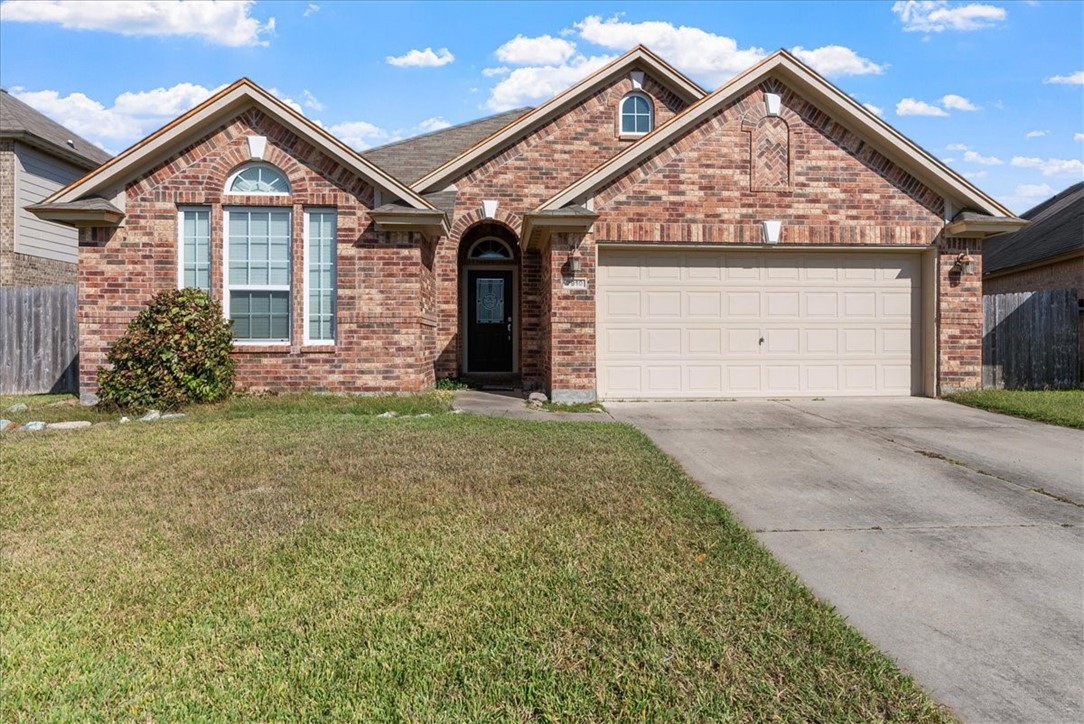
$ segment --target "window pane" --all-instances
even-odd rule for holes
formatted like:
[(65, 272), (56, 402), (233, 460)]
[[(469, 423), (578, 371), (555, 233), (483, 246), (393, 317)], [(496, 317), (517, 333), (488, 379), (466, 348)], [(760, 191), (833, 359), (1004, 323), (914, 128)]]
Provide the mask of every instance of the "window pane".
[(290, 336), (290, 293), (285, 291), (238, 291), (232, 293), (230, 307), (231, 317), (234, 321), (234, 335), (236, 339), (253, 340), (276, 341), (288, 340)]
[(209, 241), (209, 209), (181, 209), (180, 214), (181, 237), (180, 251), (182, 255), (181, 270), (181, 285), (185, 287), (194, 287), (209, 291), (210, 246)]
[(307, 306), (308, 336), (312, 341), (334, 341), (334, 325), (336, 225), (336, 217), (334, 212), (309, 212), (309, 216), (306, 260), (307, 264), (306, 277), (308, 283)]
[(228, 190), (235, 193), (249, 193), (253, 194), (266, 193), (288, 194), (290, 190), (288, 181), (283, 173), (269, 164), (254, 164), (243, 169), (234, 176)]
[[(230, 210), (230, 235), (228, 240), (230, 265), (230, 285), (277, 286), (288, 287), (291, 281), (290, 268), (290, 211)], [(277, 230), (283, 234), (277, 237), (271, 233)]]

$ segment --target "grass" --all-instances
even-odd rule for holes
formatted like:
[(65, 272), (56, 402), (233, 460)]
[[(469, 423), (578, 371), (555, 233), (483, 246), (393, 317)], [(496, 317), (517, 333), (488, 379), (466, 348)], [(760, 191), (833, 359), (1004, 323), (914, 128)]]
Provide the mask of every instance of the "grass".
[(734, 519), (634, 428), (615, 424), (522, 422), (462, 415), (383, 419), (371, 414), (387, 405), (438, 412), (447, 406), (436, 396), (390, 399), (286, 396), (239, 400), (168, 423), (99, 426), (81, 433), (5, 435), (0, 463), (0, 614), (0, 720), (514, 720), (944, 720), (950, 716), (780, 565)]
[(956, 393), (946, 396), (948, 400), (970, 406), (1015, 416), (1067, 427), (1084, 429), (1084, 390), (1002, 390), (990, 389)]

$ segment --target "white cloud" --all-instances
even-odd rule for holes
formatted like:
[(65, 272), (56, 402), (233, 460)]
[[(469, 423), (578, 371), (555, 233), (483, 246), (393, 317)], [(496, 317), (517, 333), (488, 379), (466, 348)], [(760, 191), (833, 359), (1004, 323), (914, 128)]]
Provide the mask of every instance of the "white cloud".
[(958, 143), (954, 143), (946, 146), (946, 150), (955, 151), (967, 151), (970, 147), (965, 144)]
[(303, 17), (309, 17), (316, 13), (320, 11), (320, 5), (313, 3), (309, 3), (303, 13)]
[(437, 67), (449, 64), (454, 61), (455, 57), (447, 48), (442, 48), (435, 52), (428, 46), (423, 50), (413, 49), (401, 56), (386, 56), (386, 63), (398, 67)]
[(597, 56), (587, 57), (578, 54), (566, 64), (554, 66), (530, 66), (515, 69), (490, 90), (490, 95), (485, 104), (486, 109), (498, 112), (524, 106), (550, 97), (563, 90), (613, 60), (613, 56)]
[(1012, 166), (1022, 168), (1031, 168), (1039, 170), (1045, 176), (1056, 176), (1069, 175), (1084, 176), (1084, 163), (1077, 159), (1062, 159), (1052, 158), (1044, 159), (1033, 157), (1014, 156), (1010, 162)]
[(387, 131), (371, 123), (364, 121), (351, 121), (332, 125), (327, 130), (343, 142), (357, 150), (363, 150), (372, 146), (377, 142), (389, 140), (389, 135)]
[(321, 102), (308, 90), (304, 89), (302, 93), (302, 105), (306, 108), (308, 108), (318, 112), (325, 110), (325, 105)]
[(36, 22), (57, 24), (67, 29), (111, 32), (128, 36), (195, 36), (211, 43), (231, 47), (269, 45), (265, 37), (274, 33), (275, 19), (271, 16), (265, 23), (251, 16), (254, 0), (239, 2), (179, 2), (164, 0), (152, 0), (144, 2), (128, 2), (121, 0), (104, 0), (97, 2), (79, 2), (67, 0), (10, 0), (0, 5), (0, 20), (7, 22)]
[(1076, 132), (1078, 133), (1074, 133), (1073, 140), (1076, 141), (1084, 141), (1084, 133)]
[(883, 108), (882, 108), (871, 103), (863, 103), (862, 105), (868, 110), (875, 115), (883, 118), (884, 115)]
[(792, 49), (792, 53), (801, 60), (823, 75), (831, 77), (877, 74), (882, 74), (885, 67), (860, 56), (851, 49), (843, 46), (835, 45), (830, 45), (815, 49), (806, 49), (798, 45)]
[(511, 71), (507, 66), (499, 66), (497, 67), (485, 68), (481, 71), (483, 76), (488, 77), (505, 76)]
[(418, 124), (418, 128), (424, 132), (432, 132), (444, 129), (453, 125), (444, 118), (439, 116), (426, 119), (422, 121)]
[(900, 116), (920, 116), (941, 117), (948, 116), (948, 113), (934, 105), (912, 98), (904, 98), (896, 105), (896, 114)]
[(962, 175), (966, 178), (973, 180), (980, 180), (986, 178), (988, 174), (988, 172), (984, 170), (979, 170), (977, 171), (971, 171), (963, 172)]
[(54, 90), (30, 91), (20, 87), (10, 88), (13, 95), (76, 133), (98, 143), (106, 139), (130, 144), (208, 98), (222, 88), (209, 89), (198, 84), (180, 83), (168, 88), (158, 88), (146, 91), (125, 92), (115, 98), (112, 106), (108, 107), (82, 93), (73, 93), (63, 96)]
[(942, 97), (941, 102), (943, 107), (955, 110), (966, 111), (976, 111), (980, 108), (974, 105), (970, 100), (961, 96), (953, 94), (948, 94)]
[(1055, 75), (1044, 79), (1043, 84), (1049, 84), (1084, 85), (1084, 71), (1077, 71), (1066, 75)]
[(1006, 19), (1007, 13), (1003, 8), (979, 3), (950, 6), (946, 0), (907, 0), (893, 3), (892, 10), (903, 21), (905, 31), (914, 32), (939, 33), (947, 30), (964, 31), (975, 31), (995, 26)]
[(576, 45), (569, 41), (547, 35), (535, 37), (526, 37), (518, 34), (516, 37), (500, 46), (495, 52), (495, 56), (500, 62), (516, 65), (560, 65), (569, 60), (575, 53)]
[(982, 165), (1003, 165), (1004, 162), (999, 158), (991, 156), (984, 156), (972, 150), (967, 150), (963, 156), (963, 161), (970, 163), (974, 163)]
[(1049, 135), (1049, 131), (1045, 130), (1034, 130), (1036, 131), (1031, 131), (1025, 134), (1025, 139), (1031, 139), (1044, 137)]
[(1022, 184), (1017, 186), (1014, 193), (1015, 197), (1026, 198), (1046, 198), (1054, 194), (1054, 189), (1047, 184)]
[[(302, 105), (280, 90), (275, 87), (265, 89), (271, 94), (300, 114), (305, 115)], [(317, 125), (322, 125), (317, 121), (316, 121)]]
[(745, 70), (766, 56), (765, 50), (756, 47), (740, 48), (734, 39), (708, 32), (696, 27), (676, 26), (668, 22), (654, 21), (635, 23), (625, 22), (614, 16), (606, 20), (598, 16), (589, 16), (574, 26), (583, 40), (613, 50), (625, 51), (639, 44), (644, 44), (685, 72), (715, 83), (721, 82)]
[(941, 159), (942, 163), (949, 164), (954, 162), (957, 160), (953, 157), (946, 157)]

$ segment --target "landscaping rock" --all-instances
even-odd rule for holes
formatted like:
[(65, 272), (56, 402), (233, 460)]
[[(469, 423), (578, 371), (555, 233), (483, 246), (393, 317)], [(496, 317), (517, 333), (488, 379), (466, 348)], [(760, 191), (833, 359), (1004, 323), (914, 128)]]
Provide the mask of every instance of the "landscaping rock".
[(17, 431), (24, 432), (34, 432), (44, 430), (46, 427), (46, 423), (41, 421), (33, 421), (27, 423), (20, 427)]
[(459, 415), (465, 413), (465, 411), (461, 409), (455, 409), (450, 413), (453, 414)]
[(119, 421), (120, 424), (126, 424), (131, 422), (130, 418), (126, 416), (122, 416)]
[(416, 416), (416, 417), (421, 418), (428, 418), (432, 416), (431, 413), (422, 413), (417, 415)]
[(16, 403), (7, 408), (5, 412), (16, 413), (24, 412), (28, 410), (28, 406), (24, 403)]
[(162, 414), (157, 410), (152, 409), (139, 419), (142, 422), (147, 422), (159, 420)]
[(92, 426), (92, 421), (64, 421), (66, 422), (49, 423), (47, 426), (48, 429), (63, 430), (72, 430), (88, 428)]
[(13, 421), (6, 419), (0, 419), (0, 432), (6, 431), (10, 427), (15, 424)]
[(376, 416), (382, 418), (392, 418), (397, 416), (397, 413), (393, 411), (387, 411)]
[(79, 397), (79, 403), (84, 406), (96, 406), (99, 402), (99, 395), (92, 393), (81, 393)]
[(531, 393), (528, 397), (528, 401), (532, 403), (544, 403), (548, 401), (548, 397), (544, 393), (536, 391)]
[(171, 420), (180, 419), (185, 417), (185, 413), (169, 413), (163, 414), (160, 417), (161, 420)]

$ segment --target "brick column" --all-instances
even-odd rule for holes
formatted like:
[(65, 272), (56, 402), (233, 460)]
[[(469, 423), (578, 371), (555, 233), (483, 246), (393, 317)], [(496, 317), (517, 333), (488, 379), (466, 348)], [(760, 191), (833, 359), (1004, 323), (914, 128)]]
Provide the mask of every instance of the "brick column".
[[(564, 403), (592, 401), (596, 398), (595, 307), (595, 257), (593, 244), (586, 234), (553, 234), (548, 250), (549, 268), (549, 355), (548, 384), (551, 400)], [(589, 280), (586, 290), (565, 288), (565, 281), (572, 277), (569, 259), (570, 252), (578, 247), (583, 266), (576, 277)]]
[[(941, 238), (939, 242), (938, 273), (938, 361), (937, 394), (946, 394), (961, 390), (982, 388), (982, 344), (983, 322), (982, 293), (982, 239)], [(964, 252), (973, 260), (973, 272), (961, 274), (951, 271), (957, 259)]]

